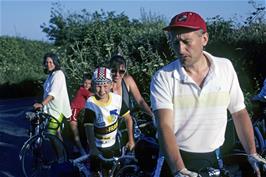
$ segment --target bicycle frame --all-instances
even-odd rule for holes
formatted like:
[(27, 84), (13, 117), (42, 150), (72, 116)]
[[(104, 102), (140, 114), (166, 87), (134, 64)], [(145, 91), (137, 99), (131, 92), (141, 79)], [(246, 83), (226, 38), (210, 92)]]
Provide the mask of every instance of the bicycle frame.
[[(51, 134), (46, 130), (48, 130), (49, 120), (54, 119), (61, 128), (62, 126), (56, 119), (49, 115), (40, 111), (36, 112), (30, 112), (26, 113), (26, 118), (30, 121), (29, 134), (29, 138), (24, 143), (21, 149), (19, 154), (19, 158), (22, 164), (22, 169), (25, 176), (31, 175), (36, 171), (38, 174), (38, 170), (47, 169), (53, 164), (58, 163), (63, 163), (67, 158), (67, 154), (63, 142), (55, 135)], [(49, 150), (45, 152), (50, 155), (44, 154), (43, 150)], [(24, 160), (30, 157), (30, 161)], [(28, 170), (30, 169), (35, 169), (35, 170)], [(35, 168), (31, 167), (34, 166)]]

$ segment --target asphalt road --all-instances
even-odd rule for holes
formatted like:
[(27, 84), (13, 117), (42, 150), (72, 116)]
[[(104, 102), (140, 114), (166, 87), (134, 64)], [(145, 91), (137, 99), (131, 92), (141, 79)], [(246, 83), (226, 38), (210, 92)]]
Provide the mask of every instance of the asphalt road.
[(19, 157), (19, 153), (21, 148), (23, 144), (28, 138), (27, 132), (27, 128), (29, 125), (24, 116), (26, 111), (31, 110), (31, 106), (35, 102), (34, 98), (25, 98), (21, 99), (0, 100), (0, 177), (23, 177)]

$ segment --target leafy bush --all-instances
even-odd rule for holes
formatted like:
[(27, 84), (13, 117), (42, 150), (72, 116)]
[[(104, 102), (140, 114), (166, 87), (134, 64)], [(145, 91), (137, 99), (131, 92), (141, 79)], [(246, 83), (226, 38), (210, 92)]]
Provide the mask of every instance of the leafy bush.
[[(81, 82), (83, 73), (92, 73), (96, 66), (101, 65), (107, 65), (112, 54), (121, 53), (127, 59), (129, 73), (134, 77), (142, 93), (147, 93), (144, 98), (149, 101), (149, 85), (152, 74), (162, 66), (170, 62), (174, 57), (168, 46), (166, 36), (162, 30), (166, 23), (164, 16), (157, 16), (150, 13), (148, 15), (143, 9), (140, 20), (135, 19), (131, 20), (123, 13), (119, 14), (112, 12), (97, 11), (93, 13), (83, 10), (79, 13), (65, 13), (57, 2), (51, 11), (51, 18), (48, 24), (43, 24), (42, 29), (54, 43), (54, 45), (46, 43), (16, 38), (0, 37), (0, 70), (0, 84), (7, 83), (18, 83), (24, 80), (38, 80), (44, 77), (41, 66), (41, 62), (43, 54), (51, 50), (59, 54), (65, 70), (71, 96)], [(241, 86), (244, 91), (248, 106), (252, 104), (248, 103), (248, 98), (256, 93), (259, 89), (263, 80), (266, 76), (265, 61), (266, 36), (265, 7), (257, 5), (254, 1), (249, 1), (254, 8), (254, 12), (241, 24), (237, 23), (233, 20), (224, 20), (220, 15), (207, 20), (208, 31), (210, 39), (206, 50), (218, 56), (229, 58), (233, 63), (238, 74)]]
[(5, 84), (17, 84), (23, 81), (28, 80), (39, 80), (44, 76), (41, 64), (42, 62), (42, 58), (45, 52), (50, 50), (51, 45), (47, 43), (36, 41), (32, 41), (21, 38), (7, 37), (0, 37), (0, 85)]
[[(130, 21), (129, 18), (122, 13), (117, 15), (113, 12), (95, 12), (91, 14), (84, 10), (79, 14), (74, 13), (64, 17), (63, 12), (53, 9), (51, 20), (49, 25), (44, 24), (42, 27), (44, 32), (45, 32), (55, 41), (55, 45), (59, 47), (57, 51), (61, 55), (64, 60), (64, 66), (66, 70), (68, 79), (72, 81), (68, 85), (72, 91), (76, 88), (80, 81), (84, 72), (91, 73), (98, 65), (108, 65), (109, 60), (112, 55), (119, 52), (126, 58), (129, 66), (129, 71), (133, 76), (146, 75), (145, 83), (149, 83), (151, 75), (157, 67), (152, 66), (160, 66), (162, 60), (158, 52), (161, 47), (160, 43), (166, 39), (161, 29), (164, 25), (162, 19), (157, 17), (153, 20), (148, 18), (143, 13), (143, 21), (135, 20)], [(139, 88), (143, 91), (148, 92), (148, 85), (146, 84), (144, 88)], [(144, 80), (138, 78), (137, 81), (140, 85)]]
[[(80, 81), (84, 72), (92, 73), (95, 67), (99, 65), (107, 65), (111, 55), (118, 52), (122, 54), (127, 59), (129, 73), (132, 74), (143, 93), (149, 93), (149, 85), (152, 74), (162, 66), (170, 62), (174, 57), (168, 47), (166, 36), (161, 29), (166, 25), (165, 18), (161, 16), (155, 16), (142, 12), (142, 16), (140, 20), (135, 19), (131, 20), (123, 14), (115, 14), (115, 12), (106, 12), (102, 11), (98, 12), (90, 13), (83, 9), (80, 13), (65, 14), (59, 4), (54, 4), (58, 7), (52, 8), (52, 15), (48, 25), (43, 24), (42, 28), (55, 43), (58, 52), (64, 60), (64, 64), (69, 82), (68, 83), (72, 94)], [(265, 22), (263, 13), (264, 7), (258, 7), (253, 3), (255, 11), (246, 20), (243, 24), (237, 24), (232, 20), (224, 20), (220, 15), (207, 20), (207, 24), (210, 37), (209, 43), (206, 49), (215, 55), (225, 57), (231, 59), (238, 73), (241, 85), (245, 93), (246, 98), (255, 94), (259, 87), (258, 83), (266, 74), (262, 69), (265, 64), (264, 58), (265, 40)], [(145, 100), (149, 100), (149, 95), (147, 94)]]

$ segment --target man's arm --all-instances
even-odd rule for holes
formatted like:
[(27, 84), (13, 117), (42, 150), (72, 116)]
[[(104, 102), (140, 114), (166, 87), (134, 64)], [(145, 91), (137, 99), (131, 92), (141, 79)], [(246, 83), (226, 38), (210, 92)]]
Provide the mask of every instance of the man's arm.
[(167, 162), (173, 174), (174, 173), (185, 168), (185, 166), (180, 153), (179, 148), (177, 144), (176, 139), (174, 132), (174, 127), (173, 114), (172, 110), (168, 109), (159, 109), (159, 110), (154, 111), (156, 120), (158, 126), (158, 130), (160, 149), (166, 158)]
[(256, 153), (256, 150), (254, 138), (254, 133), (252, 125), (250, 118), (246, 109), (243, 109), (239, 111), (232, 114), (233, 119), (237, 134), (247, 154), (252, 154)]
[(257, 177), (261, 177), (261, 175), (259, 165), (260, 163), (265, 165), (266, 164), (266, 160), (256, 153), (256, 150), (254, 138), (254, 134), (252, 124), (246, 109), (242, 109), (242, 110), (232, 114), (234, 122), (238, 136), (245, 150), (248, 155), (248, 160), (250, 164), (254, 170), (257, 176)]

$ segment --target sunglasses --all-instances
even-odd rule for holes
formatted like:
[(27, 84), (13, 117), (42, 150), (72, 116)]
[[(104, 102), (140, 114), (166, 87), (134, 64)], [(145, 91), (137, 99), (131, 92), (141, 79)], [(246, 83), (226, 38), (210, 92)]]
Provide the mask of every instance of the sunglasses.
[(112, 74), (116, 74), (117, 72), (121, 75), (125, 74), (125, 72), (127, 71), (123, 70), (112, 69), (111, 72)]

